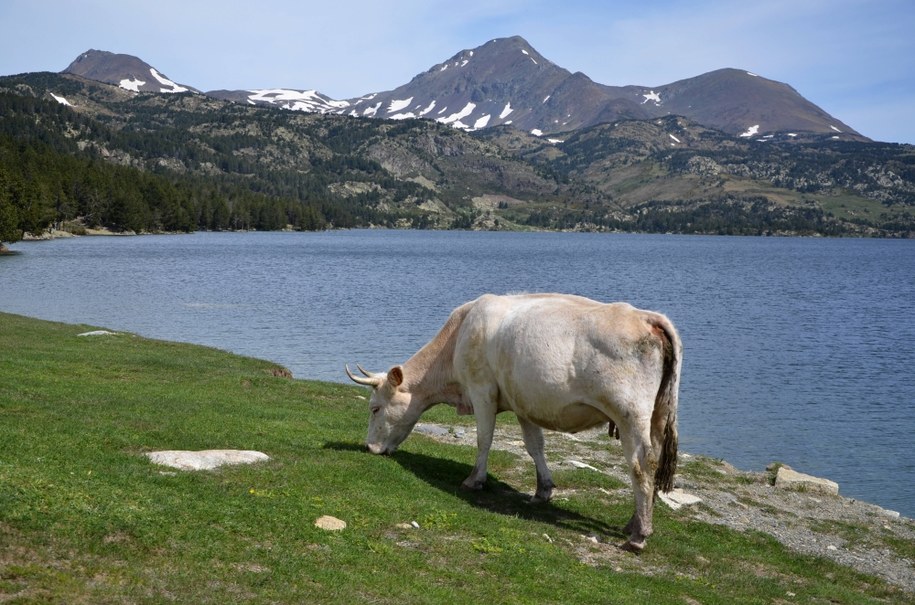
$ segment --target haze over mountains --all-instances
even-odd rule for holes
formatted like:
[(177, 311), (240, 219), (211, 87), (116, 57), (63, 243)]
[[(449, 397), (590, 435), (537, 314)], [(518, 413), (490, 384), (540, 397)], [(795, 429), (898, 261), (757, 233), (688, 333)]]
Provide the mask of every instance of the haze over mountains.
[[(286, 89), (216, 90), (203, 93), (215, 98), (256, 105), (265, 105), (291, 110), (390, 119), (421, 118), (435, 120), (469, 132), (506, 124), (538, 136), (554, 135), (622, 119), (650, 119), (675, 114), (735, 136), (765, 140), (832, 137), (841, 140), (869, 140), (800, 95), (792, 87), (740, 69), (726, 68), (667, 84), (655, 86), (631, 85), (613, 86), (597, 83), (581, 72), (572, 73), (545, 58), (519, 36), (492, 40), (474, 49), (465, 50), (415, 76), (411, 81), (388, 91), (367, 93), (356, 98), (336, 100), (313, 89)], [(191, 84), (176, 84), (155, 67), (129, 55), (93, 50), (80, 55), (64, 72), (116, 85), (131, 91), (163, 93), (197, 91)]]

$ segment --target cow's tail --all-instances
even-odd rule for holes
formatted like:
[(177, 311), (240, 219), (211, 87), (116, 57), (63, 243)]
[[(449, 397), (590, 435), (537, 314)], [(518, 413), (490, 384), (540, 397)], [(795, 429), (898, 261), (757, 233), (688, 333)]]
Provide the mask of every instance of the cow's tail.
[(655, 315), (650, 321), (663, 342), (663, 374), (655, 402), (652, 418), (652, 443), (658, 454), (658, 466), (655, 473), (655, 491), (671, 492), (677, 466), (678, 448), (677, 413), (680, 376), (682, 361), (682, 344), (675, 328), (668, 318), (662, 315)]

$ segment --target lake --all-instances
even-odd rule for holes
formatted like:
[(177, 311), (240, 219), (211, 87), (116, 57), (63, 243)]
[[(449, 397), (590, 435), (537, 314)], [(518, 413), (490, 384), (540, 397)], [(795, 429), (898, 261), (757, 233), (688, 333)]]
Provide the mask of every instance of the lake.
[(0, 257), (0, 310), (56, 321), (84, 323), (161, 339), (192, 342), (277, 361), (301, 378), (346, 382), (344, 362), (380, 371), (403, 361), (435, 335), (452, 308), (485, 292), (555, 291), (578, 294), (605, 301), (623, 301), (667, 314), (677, 325), (685, 346), (679, 417), (682, 448), (688, 452), (722, 458), (743, 469), (759, 471), (775, 460), (804, 472), (838, 481), (842, 495), (863, 499), (915, 518), (915, 459), (910, 452), (915, 423), (915, 240), (760, 238), (568, 233), (494, 233), (363, 230), (317, 233), (211, 233), (131, 237), (87, 237), (15, 244), (16, 255)]

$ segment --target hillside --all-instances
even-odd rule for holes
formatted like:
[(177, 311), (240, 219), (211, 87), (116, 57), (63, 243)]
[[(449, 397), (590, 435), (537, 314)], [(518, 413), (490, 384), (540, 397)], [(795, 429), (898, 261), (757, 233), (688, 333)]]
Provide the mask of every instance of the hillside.
[(909, 236), (914, 229), (915, 151), (911, 146), (835, 140), (828, 133), (801, 143), (789, 134), (736, 137), (677, 116), (600, 124), (545, 139), (505, 125), (471, 133), (429, 120), (374, 120), (242, 105), (194, 93), (139, 93), (73, 75), (38, 73), (0, 79), (0, 170), (5, 184), (0, 193), (0, 240), (16, 241), (23, 231), (37, 232), (50, 223), (75, 229), (100, 226), (119, 231), (176, 231), (200, 229), (316, 229), (367, 226), (427, 228), (625, 230), (660, 232)]

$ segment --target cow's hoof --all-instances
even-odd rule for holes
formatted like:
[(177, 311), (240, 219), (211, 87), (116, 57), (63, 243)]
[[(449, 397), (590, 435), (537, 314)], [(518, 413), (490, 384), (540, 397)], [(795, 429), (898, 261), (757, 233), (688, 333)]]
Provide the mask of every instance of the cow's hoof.
[(639, 556), (643, 551), (645, 547), (645, 542), (634, 542), (630, 540), (619, 546), (622, 550), (633, 553)]
[(534, 504), (546, 503), (550, 501), (552, 497), (552, 489), (541, 492), (539, 491), (533, 495), (529, 503)]
[(466, 491), (479, 491), (483, 489), (484, 483), (483, 481), (476, 481), (468, 479), (461, 483), (461, 490)]

